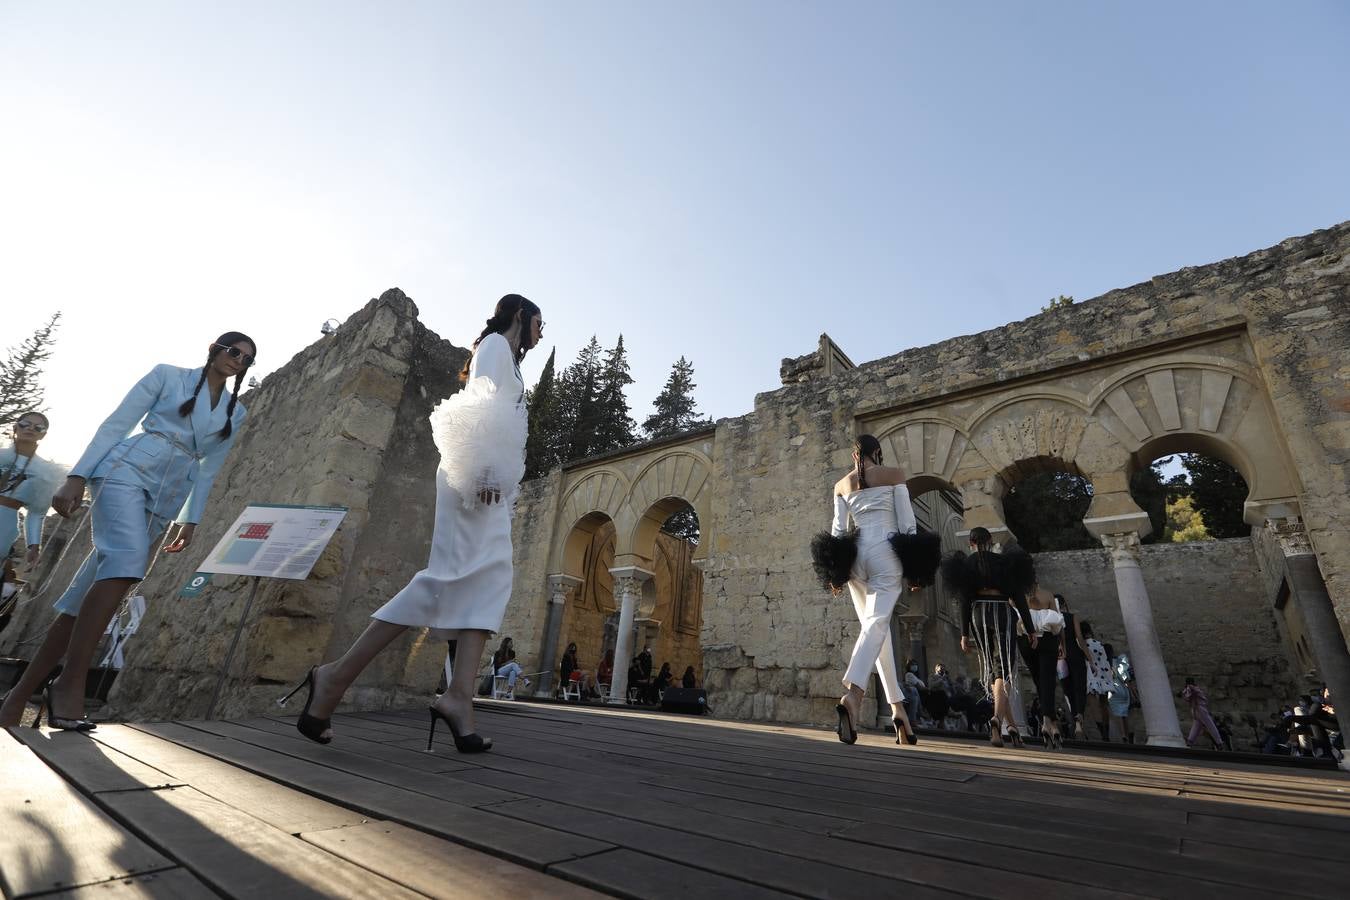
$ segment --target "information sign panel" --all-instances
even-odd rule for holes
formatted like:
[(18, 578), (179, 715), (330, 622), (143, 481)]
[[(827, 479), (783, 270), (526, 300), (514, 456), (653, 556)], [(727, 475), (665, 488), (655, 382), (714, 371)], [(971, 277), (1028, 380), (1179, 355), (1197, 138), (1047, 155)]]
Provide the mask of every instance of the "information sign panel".
[(305, 579), (347, 513), (347, 508), (264, 504), (253, 504), (246, 507), (199, 567), (198, 572), (301, 580)]

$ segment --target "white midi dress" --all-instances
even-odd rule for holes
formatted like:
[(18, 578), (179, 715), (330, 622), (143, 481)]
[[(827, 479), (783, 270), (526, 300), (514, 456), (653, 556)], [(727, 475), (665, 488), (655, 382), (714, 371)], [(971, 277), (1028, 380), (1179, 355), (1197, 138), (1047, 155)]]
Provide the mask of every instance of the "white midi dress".
[[(435, 515), (429, 561), (407, 586), (372, 615), (375, 619), (399, 625), (447, 630), (471, 629), (495, 632), (500, 628), (512, 590), (511, 510), (524, 470), (526, 415), (523, 403), (523, 383), (508, 342), (499, 334), (490, 334), (476, 347), (465, 387), (437, 407), (430, 419), (441, 459), (437, 474)], [(484, 503), (481, 494), (500, 495), (500, 500)]]

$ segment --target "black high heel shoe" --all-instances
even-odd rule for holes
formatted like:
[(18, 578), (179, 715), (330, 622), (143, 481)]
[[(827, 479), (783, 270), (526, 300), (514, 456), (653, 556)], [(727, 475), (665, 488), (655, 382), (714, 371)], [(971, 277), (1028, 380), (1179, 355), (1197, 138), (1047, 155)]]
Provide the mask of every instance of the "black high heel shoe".
[(857, 733), (848, 710), (844, 704), (840, 703), (835, 706), (838, 717), (836, 732), (841, 742), (850, 745), (856, 743)]
[(83, 718), (77, 719), (68, 719), (59, 717), (55, 715), (50, 691), (51, 687), (50, 681), (43, 689), (43, 707), (40, 707), (34, 721), (34, 728), (39, 727), (42, 713), (45, 706), (48, 726), (53, 729), (83, 733), (95, 730), (96, 724)]
[(1007, 734), (1007, 739), (1012, 747), (1020, 749), (1024, 747), (1024, 743), (1022, 739), (1019, 731), (1016, 726), (1009, 726)]
[(331, 734), (324, 737), (323, 732), (331, 729), (331, 718), (320, 719), (308, 714), (313, 697), (315, 682), (314, 674), (318, 666), (316, 666), (310, 669), (302, 682), (277, 701), (278, 706), (285, 707), (288, 700), (302, 688), (308, 687), (306, 702), (296, 724), (297, 730), (308, 739), (324, 745), (329, 744), (332, 739)]
[(433, 745), (435, 731), (438, 720), (443, 720), (449, 728), (457, 751), (466, 754), (486, 752), (492, 747), (492, 739), (485, 739), (476, 733), (461, 735), (452, 720), (445, 713), (433, 706), (429, 706), (430, 724), (427, 752), (431, 752)]
[(893, 719), (893, 723), (896, 733), (896, 743), (900, 745), (902, 736), (906, 744), (911, 745), (917, 744), (918, 740), (917, 736), (903, 720), (897, 717)]

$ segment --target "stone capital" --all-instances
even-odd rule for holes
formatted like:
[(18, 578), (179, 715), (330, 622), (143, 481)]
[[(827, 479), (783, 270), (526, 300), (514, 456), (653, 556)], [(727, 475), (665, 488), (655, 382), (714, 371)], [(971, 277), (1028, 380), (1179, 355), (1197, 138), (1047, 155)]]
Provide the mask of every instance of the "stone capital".
[(1105, 543), (1108, 536), (1124, 534), (1133, 534), (1137, 543), (1139, 538), (1148, 535), (1152, 532), (1152, 525), (1147, 513), (1142, 511), (1120, 513), (1112, 515), (1085, 517), (1082, 521), (1088, 532)]
[(640, 595), (642, 586), (647, 581), (653, 577), (654, 573), (636, 566), (624, 566), (608, 569), (614, 579), (613, 588), (615, 595), (620, 596), (627, 594)]
[(1099, 538), (1104, 546), (1111, 554), (1113, 565), (1117, 567), (1129, 565), (1139, 566), (1141, 541), (1139, 533), (1131, 531), (1125, 532), (1099, 535)]
[(1315, 555), (1301, 517), (1293, 516), (1279, 519), (1268, 519), (1266, 524), (1277, 541), (1284, 557), (1310, 556)]
[(581, 585), (583, 580), (577, 577), (564, 574), (550, 574), (548, 578), (548, 585), (551, 597), (551, 602), (558, 604), (564, 604), (569, 596)]

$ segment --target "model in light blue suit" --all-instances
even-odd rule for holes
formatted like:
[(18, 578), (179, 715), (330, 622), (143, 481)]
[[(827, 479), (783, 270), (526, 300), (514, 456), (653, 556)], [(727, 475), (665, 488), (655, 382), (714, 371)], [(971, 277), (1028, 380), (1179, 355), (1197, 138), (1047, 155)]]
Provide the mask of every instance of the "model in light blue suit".
[(38, 443), (45, 437), (50, 423), (45, 415), (36, 411), (26, 411), (15, 420), (13, 428), (13, 443), (0, 447), (0, 558), (7, 557), (20, 532), (19, 509), (26, 509), (24, 528), (27, 566), (32, 567), (37, 561), (41, 545), (43, 521), (48, 511), (52, 496), (66, 476), (65, 468), (36, 454)]
[[(79, 506), (87, 486), (92, 499), (89, 514), (94, 548), (54, 608), (60, 614), (12, 695), (21, 698), (0, 708), (0, 725), (15, 724), (23, 704), (64, 654), (65, 662), (61, 677), (51, 684), (52, 698), (63, 713), (81, 710), (85, 677), (99, 638), (128, 589), (145, 576), (153, 544), (176, 514), (177, 533), (166, 538), (164, 552), (179, 552), (190, 543), (216, 475), (246, 414), (237, 397), (243, 378), (257, 351), (254, 342), (243, 333), (229, 332), (210, 345), (206, 366), (194, 370), (159, 364), (143, 377), (102, 425), (52, 501), (52, 507), (67, 517)], [(49, 706), (50, 726), (87, 731), (92, 725), (78, 716), (63, 716)], [(225, 384), (233, 376), (234, 391), (226, 398)]]

